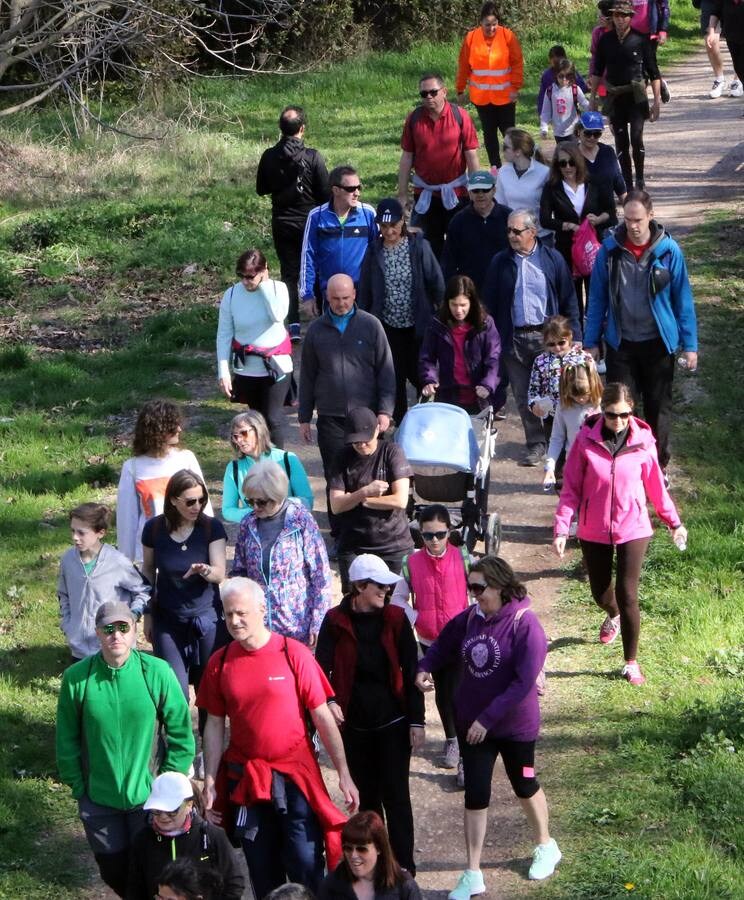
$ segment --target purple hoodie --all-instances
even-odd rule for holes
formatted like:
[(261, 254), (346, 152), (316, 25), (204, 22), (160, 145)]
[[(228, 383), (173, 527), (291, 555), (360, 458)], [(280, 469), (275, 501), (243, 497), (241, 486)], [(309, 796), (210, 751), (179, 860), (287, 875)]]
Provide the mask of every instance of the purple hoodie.
[[(490, 618), (485, 619), (476, 604), (449, 621), (418, 665), (419, 671), (434, 672), (455, 659), (460, 660), (461, 679), (453, 699), (458, 730), (464, 734), (476, 719), (487, 729), (489, 737), (519, 741), (534, 741), (539, 734), (540, 716), (536, 680), (543, 666), (547, 652), (547, 639), (538, 618), (530, 608), (530, 599), (528, 595), (525, 599), (508, 602)], [(526, 610), (516, 622), (515, 617), (520, 609)]]

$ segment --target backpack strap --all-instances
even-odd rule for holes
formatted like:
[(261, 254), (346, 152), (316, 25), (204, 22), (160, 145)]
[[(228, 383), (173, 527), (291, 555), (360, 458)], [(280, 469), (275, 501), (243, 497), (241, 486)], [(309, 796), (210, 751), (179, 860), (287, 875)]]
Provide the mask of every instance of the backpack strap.
[(519, 609), (515, 615), (513, 622), (513, 634), (516, 635), (517, 629), (519, 622), (524, 614), (528, 608), (524, 607)]
[(577, 86), (575, 82), (571, 83), (574, 107), (577, 113), (579, 112), (578, 105), (578, 90)]
[[(464, 149), (464, 131), (462, 111), (460, 106), (456, 103), (449, 101), (452, 109), (453, 116), (459, 129), (459, 139), (460, 147)], [(422, 106), (416, 106), (412, 112), (410, 120), (410, 127), (420, 121), (421, 117), (426, 113)]]

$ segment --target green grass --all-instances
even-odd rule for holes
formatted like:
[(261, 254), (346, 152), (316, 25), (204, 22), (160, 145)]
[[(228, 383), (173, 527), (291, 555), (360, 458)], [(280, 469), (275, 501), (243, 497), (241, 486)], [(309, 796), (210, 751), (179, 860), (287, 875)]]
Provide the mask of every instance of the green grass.
[[(192, 421), (184, 442), (198, 454), (208, 478), (219, 477), (226, 453), (220, 434), (231, 408), (206, 386), (213, 381), (214, 300), (229, 279), (235, 256), (251, 243), (269, 250), (268, 203), (253, 193), (255, 165), (262, 149), (274, 141), (277, 112), (287, 102), (302, 102), (310, 112), (309, 144), (321, 148), (331, 165), (351, 160), (360, 168), (368, 202), (395, 191), (400, 128), (423, 68), (452, 73), (458, 45), (418, 45), (406, 54), (374, 54), (319, 72), (277, 79), (228, 79), (171, 88), (166, 120), (141, 107), (122, 120), (133, 130), (164, 135), (157, 143), (107, 138), (97, 146), (62, 141), (55, 118), (43, 109), (4, 127), (13, 152), (0, 169), (0, 316), (14, 320), (24, 341), (0, 347), (0, 898), (74, 898), (83, 892), (91, 860), (79, 836), (69, 791), (54, 781), (53, 728), (56, 693), (67, 653), (57, 626), (55, 583), (58, 558), (69, 545), (65, 511), (86, 499), (112, 502), (132, 417), (144, 398), (162, 394), (185, 402)], [(607, 665), (595, 648), (567, 643), (550, 655), (550, 668), (591, 675), (550, 679), (563, 711), (549, 726), (549, 740), (560, 749), (554, 770), (543, 774), (567, 862), (544, 896), (625, 897), (625, 881), (645, 897), (733, 897), (741, 876), (741, 839), (731, 785), (741, 783), (740, 754), (731, 754), (722, 739), (693, 753), (709, 719), (714, 733), (727, 732), (731, 715), (716, 712), (726, 695), (741, 691), (742, 599), (742, 410), (736, 386), (742, 382), (741, 259), (729, 251), (742, 232), (732, 221), (701, 228), (686, 245), (699, 295), (721, 297), (705, 306), (701, 327), (709, 348), (694, 397), (684, 410), (680, 459), (692, 480), (681, 501), (692, 537), (684, 558), (659, 538), (644, 576), (644, 662), (651, 677), (648, 689), (635, 694), (603, 677)], [(529, 76), (519, 110), (520, 122), (536, 131), (535, 90), (549, 45), (561, 41), (586, 72), (586, 43), (594, 15), (593, 6), (522, 36)], [(659, 55), (664, 64), (698, 46), (697, 14), (688, 3), (673, 3), (672, 44)], [(562, 607), (561, 633), (593, 641), (596, 623), (586, 612), (586, 589), (580, 586)], [(96, 351), (38, 352), (34, 325), (79, 333)], [(200, 268), (194, 277), (181, 276), (180, 268), (194, 261)], [(110, 115), (116, 119), (131, 102), (128, 97)]]

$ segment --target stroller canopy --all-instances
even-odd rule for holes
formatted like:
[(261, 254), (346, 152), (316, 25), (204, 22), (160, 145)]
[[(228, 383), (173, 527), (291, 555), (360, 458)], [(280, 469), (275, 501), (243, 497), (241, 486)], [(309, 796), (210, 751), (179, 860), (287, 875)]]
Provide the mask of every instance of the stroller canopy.
[(440, 402), (430, 402), (417, 405), (407, 411), (394, 439), (402, 448), (411, 465), (444, 466), (475, 475), (480, 453), (469, 414), (460, 407)]

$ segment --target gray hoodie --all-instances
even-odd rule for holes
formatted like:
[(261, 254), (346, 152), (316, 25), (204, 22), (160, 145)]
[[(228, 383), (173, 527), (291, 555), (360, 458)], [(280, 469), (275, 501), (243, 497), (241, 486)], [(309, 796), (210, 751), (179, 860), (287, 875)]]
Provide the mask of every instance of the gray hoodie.
[(61, 613), (61, 627), (67, 639), (72, 655), (77, 658), (83, 658), (97, 652), (101, 648), (95, 633), (95, 617), (97, 609), (105, 600), (118, 600), (128, 604), (137, 617), (141, 616), (144, 607), (150, 596), (151, 588), (129, 559), (113, 547), (103, 543), (96, 564), (90, 575), (86, 575), (78, 550), (72, 547), (61, 558), (57, 590)]

